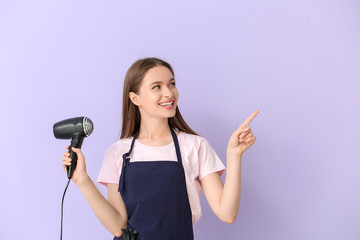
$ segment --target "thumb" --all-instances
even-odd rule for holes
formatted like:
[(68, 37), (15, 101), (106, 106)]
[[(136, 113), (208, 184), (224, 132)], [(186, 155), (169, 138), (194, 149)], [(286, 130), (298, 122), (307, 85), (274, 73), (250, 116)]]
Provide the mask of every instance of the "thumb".
[(83, 155), (80, 149), (78, 148), (76, 148), (72, 147), (72, 151), (76, 153), (78, 156), (78, 157), (83, 156)]
[(242, 133), (248, 130), (248, 128), (245, 124), (245, 126), (241, 126), (232, 134), (237, 137)]

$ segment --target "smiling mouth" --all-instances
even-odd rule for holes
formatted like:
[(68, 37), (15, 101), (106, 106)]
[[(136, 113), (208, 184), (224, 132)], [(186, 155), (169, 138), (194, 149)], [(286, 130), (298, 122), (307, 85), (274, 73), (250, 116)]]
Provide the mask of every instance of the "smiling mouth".
[(175, 101), (173, 101), (169, 102), (161, 103), (158, 105), (168, 107), (173, 106), (174, 102)]

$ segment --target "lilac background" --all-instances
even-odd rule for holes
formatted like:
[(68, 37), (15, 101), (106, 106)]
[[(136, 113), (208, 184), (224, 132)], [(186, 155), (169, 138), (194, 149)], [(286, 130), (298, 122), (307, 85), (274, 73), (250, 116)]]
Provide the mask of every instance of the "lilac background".
[[(203, 216), (195, 226), (195, 239), (260, 239), (360, 239), (359, 151), (355, 151), (360, 133), (359, 83), (360, 47), (360, 3), (354, 0), (236, 1), (57, 1), (31, 1), (1, 0), (0, 5), (0, 117), (2, 182), (0, 204), (0, 239), (55, 239), (59, 238), (61, 197), (67, 180), (61, 166), (61, 157), (68, 142), (54, 139), (52, 131), (53, 123), (66, 118), (84, 115), (89, 117), (95, 122), (95, 132), (84, 142), (83, 151), (86, 157), (89, 175), (96, 181), (106, 147), (116, 140), (120, 129), (122, 82), (125, 72), (132, 62), (142, 57), (155, 56), (169, 61), (174, 67), (180, 95), (179, 106), (187, 122), (197, 131), (208, 139), (222, 160), (226, 163), (225, 151), (230, 134), (255, 110), (259, 109), (260, 113), (250, 125), (257, 138), (256, 144), (245, 153), (242, 168), (242, 189), (241, 204), (237, 220), (231, 225), (224, 224), (212, 213), (205, 199), (202, 199)], [(71, 183), (65, 201), (64, 239), (112, 239), (111, 235), (99, 222), (75, 185)], [(98, 184), (102, 193), (106, 195), (106, 189)]]

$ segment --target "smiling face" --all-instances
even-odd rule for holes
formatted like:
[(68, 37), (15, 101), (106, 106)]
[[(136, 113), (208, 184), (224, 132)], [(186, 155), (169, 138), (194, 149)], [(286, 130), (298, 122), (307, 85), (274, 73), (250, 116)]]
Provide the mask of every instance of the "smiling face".
[(139, 90), (137, 94), (132, 92), (129, 93), (129, 96), (132, 102), (139, 107), (140, 112), (143, 119), (149, 117), (154, 118), (167, 118), (175, 116), (178, 97), (179, 95), (175, 84), (175, 80), (172, 74), (168, 68), (163, 66), (157, 66), (148, 70), (146, 74), (141, 83)]

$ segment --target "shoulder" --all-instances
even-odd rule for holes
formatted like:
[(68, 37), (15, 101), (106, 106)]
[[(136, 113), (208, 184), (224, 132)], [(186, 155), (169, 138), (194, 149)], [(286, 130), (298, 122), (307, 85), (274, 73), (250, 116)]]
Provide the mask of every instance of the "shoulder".
[(208, 141), (203, 137), (198, 135), (191, 134), (183, 132), (180, 132), (178, 136), (179, 142), (182, 145), (188, 147), (199, 148), (204, 145), (208, 145)]
[(131, 144), (132, 138), (133, 137), (129, 138), (120, 139), (113, 143), (108, 147), (106, 151), (107, 153), (111, 153), (115, 155), (120, 154), (122, 154), (129, 149)]

